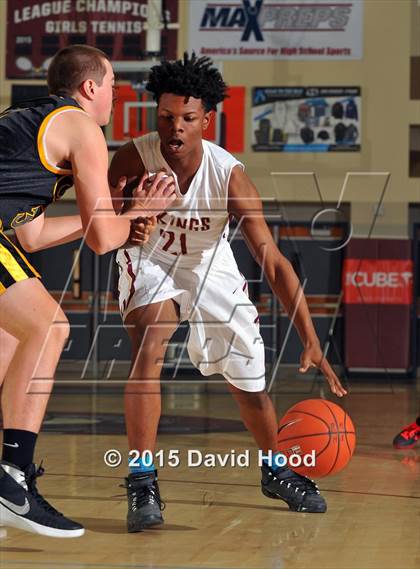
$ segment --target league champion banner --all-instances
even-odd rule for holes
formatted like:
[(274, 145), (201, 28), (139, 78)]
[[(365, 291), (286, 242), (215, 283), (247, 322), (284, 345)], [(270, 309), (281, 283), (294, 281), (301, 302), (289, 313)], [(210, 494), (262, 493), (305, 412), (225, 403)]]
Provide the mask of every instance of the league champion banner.
[[(7, 58), (6, 74), (8, 78), (45, 78), (50, 59), (56, 51), (70, 44), (87, 44), (101, 49), (113, 60), (138, 60), (144, 56), (146, 32), (145, 27), (148, 17), (148, 0), (7, 0)], [(177, 39), (177, 30), (165, 30), (162, 35), (162, 41), (165, 45), (165, 56), (171, 59), (176, 59)], [(178, 0), (166, 0), (164, 4), (165, 10), (162, 19), (168, 24), (178, 21)]]
[(254, 60), (281, 59), (315, 60), (336, 59), (360, 59), (362, 55), (362, 32), (363, 0), (301, 0), (297, 2), (293, 0), (190, 0), (189, 5), (189, 48), (201, 55), (207, 55), (219, 60), (240, 59)]
[(257, 151), (270, 152), (274, 151), (291, 152), (326, 152), (361, 151), (361, 87), (322, 87), (318, 86), (306, 87), (284, 86), (286, 87), (255, 87), (252, 91), (252, 150)]

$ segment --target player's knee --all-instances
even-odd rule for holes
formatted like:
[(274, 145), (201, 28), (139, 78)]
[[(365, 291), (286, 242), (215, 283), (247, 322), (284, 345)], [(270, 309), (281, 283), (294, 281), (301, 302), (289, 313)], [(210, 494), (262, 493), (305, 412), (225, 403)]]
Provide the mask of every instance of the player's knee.
[(32, 327), (31, 334), (37, 334), (37, 337), (42, 338), (47, 338), (50, 343), (63, 347), (70, 334), (70, 325), (68, 320), (61, 308), (56, 308), (54, 312), (46, 313), (41, 318), (37, 318)]
[(54, 322), (54, 333), (55, 339), (59, 345), (64, 346), (68, 339), (70, 334), (70, 325), (68, 319), (64, 315), (64, 318), (59, 318), (61, 319)]
[(157, 358), (163, 357), (166, 351), (167, 347), (168, 338), (164, 337), (160, 334), (149, 333), (148, 335), (144, 336), (141, 342), (137, 351), (139, 357), (144, 360), (153, 361)]
[(134, 356), (132, 362), (132, 373), (142, 376), (145, 374), (148, 376), (159, 376), (165, 351), (155, 350), (153, 346), (146, 349), (143, 349)]

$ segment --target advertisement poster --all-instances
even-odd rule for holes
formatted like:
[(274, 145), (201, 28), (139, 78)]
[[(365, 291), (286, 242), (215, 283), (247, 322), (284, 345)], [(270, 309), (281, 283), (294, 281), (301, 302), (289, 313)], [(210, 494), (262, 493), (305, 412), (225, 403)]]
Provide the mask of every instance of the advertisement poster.
[(252, 92), (252, 150), (257, 151), (310, 152), (361, 151), (361, 87), (316, 87), (255, 87)]
[(370, 304), (411, 305), (413, 297), (413, 261), (409, 259), (344, 259), (343, 276), (344, 304)]
[(191, 0), (189, 4), (189, 49), (201, 55), (206, 55), (218, 60), (348, 60), (362, 58), (363, 17), (363, 0), (302, 0), (298, 2), (291, 0)]
[[(51, 58), (59, 49), (71, 44), (87, 44), (101, 49), (114, 61), (138, 60), (144, 58), (146, 33), (145, 26), (148, 19), (148, 0), (125, 1), (115, 0), (59, 0), (53, 1), (31, 0), (7, 0), (7, 40), (6, 73), (7, 78), (44, 78)], [(176, 59), (177, 39), (177, 29), (162, 30), (161, 39), (165, 57)], [(162, 21), (168, 24), (178, 21), (178, 0), (166, 0)]]

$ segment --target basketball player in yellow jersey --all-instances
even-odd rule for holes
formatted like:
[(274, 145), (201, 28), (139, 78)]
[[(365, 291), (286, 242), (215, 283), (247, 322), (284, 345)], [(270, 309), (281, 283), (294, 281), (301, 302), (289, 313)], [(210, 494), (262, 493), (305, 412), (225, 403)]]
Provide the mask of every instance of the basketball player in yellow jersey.
[[(37, 250), (73, 240), (84, 235), (87, 243), (96, 253), (103, 254), (124, 244), (129, 234), (131, 220), (141, 214), (152, 215), (165, 209), (174, 200), (172, 179), (158, 176), (146, 195), (141, 184), (135, 189), (133, 207), (120, 216), (114, 214), (107, 180), (108, 156), (106, 143), (100, 127), (108, 123), (113, 105), (114, 74), (110, 62), (104, 53), (88, 46), (70, 46), (57, 53), (48, 70), (49, 97), (26, 102), (6, 110), (0, 116), (0, 305), (2, 394), (1, 405), (3, 420), (3, 452), (0, 467), (0, 525), (7, 525), (51, 537), (77, 537), (84, 533), (83, 527), (58, 512), (38, 493), (35, 479), (44, 472), (33, 464), (34, 448), (52, 386), (56, 366), (69, 331), (69, 324), (63, 312), (41, 283), (40, 276), (6, 234), (5, 230), (14, 229), (23, 247), (29, 251)], [(44, 209), (74, 183), (80, 216), (44, 218)], [(30, 382), (34, 378), (43, 378), (40, 382)]]
[[(251, 252), (261, 266), (272, 289), (294, 321), (303, 345), (300, 371), (305, 372), (311, 367), (318, 367), (326, 378), (333, 393), (341, 398), (346, 392), (322, 352), (299, 281), (290, 263), (278, 250), (263, 216), (261, 201), (255, 187), (244, 171), (244, 165), (223, 149), (203, 139), (203, 131), (207, 128), (217, 104), (226, 97), (226, 86), (220, 74), (208, 58), (189, 57), (185, 53), (184, 60), (153, 66), (147, 87), (157, 102), (157, 131), (136, 139), (119, 150), (111, 163), (110, 180), (116, 184), (120, 176), (132, 176), (164, 169), (176, 179), (177, 201), (157, 218), (158, 228), (144, 247), (125, 246), (116, 254), (120, 270), (120, 309), (133, 345), (132, 368), (125, 399), (127, 431), (130, 449), (154, 452), (161, 407), (159, 379), (167, 343), (181, 321), (189, 320), (190, 330), (187, 349), (191, 360), (205, 376), (217, 372), (224, 376), (238, 405), (241, 417), (261, 450), (277, 452), (277, 419), (273, 405), (265, 389), (264, 349), (258, 326), (258, 313), (246, 294), (246, 282), (238, 269), (227, 239), (229, 214), (236, 218)], [(285, 500), (292, 510), (302, 512), (326, 512), (326, 503), (313, 482), (286, 467), (275, 464), (262, 466), (262, 491), (267, 497)], [(130, 533), (163, 522), (157, 476), (154, 466), (140, 460), (127, 477), (128, 510), (127, 523)], [(135, 231), (132, 241), (136, 243)]]

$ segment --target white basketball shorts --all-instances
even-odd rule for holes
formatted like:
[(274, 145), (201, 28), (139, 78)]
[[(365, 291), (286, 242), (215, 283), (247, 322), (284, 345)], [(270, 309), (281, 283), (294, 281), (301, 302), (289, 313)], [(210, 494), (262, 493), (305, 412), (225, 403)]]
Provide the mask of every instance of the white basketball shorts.
[(172, 299), (179, 305), (181, 321), (188, 321), (191, 326), (187, 346), (190, 359), (203, 375), (221, 374), (233, 385), (242, 390), (252, 392), (262, 391), (265, 387), (265, 362), (264, 345), (259, 330), (259, 320), (257, 311), (247, 295), (247, 282), (239, 270), (230, 247), (227, 243), (215, 256), (211, 263), (198, 264), (193, 268), (182, 267), (177, 256), (172, 265), (157, 259), (142, 255), (141, 248), (120, 249), (117, 254), (117, 261), (119, 268), (119, 303), (123, 320), (135, 308)]

